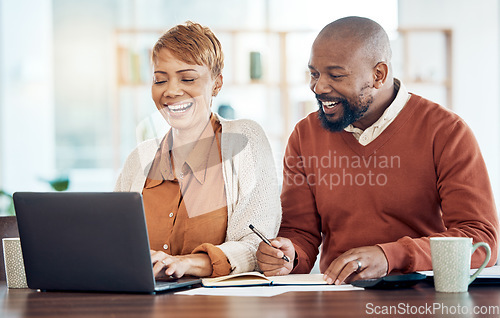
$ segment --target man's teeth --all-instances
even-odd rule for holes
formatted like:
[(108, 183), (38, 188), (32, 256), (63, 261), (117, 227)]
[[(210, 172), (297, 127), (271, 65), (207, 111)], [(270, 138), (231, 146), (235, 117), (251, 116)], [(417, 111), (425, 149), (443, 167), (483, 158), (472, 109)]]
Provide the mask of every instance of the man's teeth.
[(187, 103), (186, 103), (171, 105), (167, 105), (170, 111), (175, 112), (182, 112), (186, 110), (190, 107), (191, 107), (193, 103), (191, 102)]
[(330, 109), (336, 106), (337, 102), (322, 102), (323, 106), (324, 106)]

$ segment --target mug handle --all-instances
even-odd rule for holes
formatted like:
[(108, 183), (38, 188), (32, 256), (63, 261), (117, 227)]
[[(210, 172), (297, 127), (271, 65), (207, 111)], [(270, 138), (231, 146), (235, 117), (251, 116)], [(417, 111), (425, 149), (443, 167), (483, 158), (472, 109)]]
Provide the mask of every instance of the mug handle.
[(474, 244), (472, 248), (471, 254), (473, 254), (478, 247), (484, 247), (487, 253), (486, 257), (483, 263), (475, 272), (470, 278), (469, 284), (471, 284), (477, 277), (484, 268), (485, 268), (491, 257), (491, 252), (490, 248), (488, 244), (484, 242), (479, 242), (475, 244)]

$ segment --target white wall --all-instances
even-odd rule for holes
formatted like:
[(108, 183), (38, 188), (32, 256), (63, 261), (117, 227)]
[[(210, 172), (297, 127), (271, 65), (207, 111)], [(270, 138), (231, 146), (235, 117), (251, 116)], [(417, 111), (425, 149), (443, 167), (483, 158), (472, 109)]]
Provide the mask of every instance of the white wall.
[[(488, 168), (497, 205), (500, 201), (500, 76), (500, 54), (499, 50), (500, 36), (500, 5), (498, 0), (418, 0), (399, 0), (399, 27), (444, 27), (453, 29), (453, 110), (465, 120), (473, 131), (479, 143)], [(433, 49), (424, 46), (422, 50)]]
[(31, 1), (27, 0), (0, 0), (0, 106), (1, 113), (0, 122), (0, 154), (1, 174), (0, 186), (4, 187), (9, 192), (24, 190), (46, 189), (48, 185), (37, 178), (47, 176), (54, 170), (54, 124), (52, 74), (52, 1), (48, 0)]

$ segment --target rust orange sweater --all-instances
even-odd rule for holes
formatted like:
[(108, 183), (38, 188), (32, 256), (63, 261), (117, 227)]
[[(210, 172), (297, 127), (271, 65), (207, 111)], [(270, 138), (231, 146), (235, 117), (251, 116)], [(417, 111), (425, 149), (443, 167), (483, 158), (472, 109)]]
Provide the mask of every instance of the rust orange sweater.
[[(488, 242), (492, 251), (491, 265), (496, 262), (498, 221), (487, 171), (477, 143), (471, 131), (462, 119), (450, 111), (417, 95), (412, 95), (402, 111), (384, 132), (368, 145), (362, 146), (349, 132), (332, 133), (322, 128), (315, 112), (311, 114), (297, 124), (289, 139), (284, 160), (284, 177), (282, 194), (283, 218), (279, 236), (290, 238), (294, 244), (298, 255), (298, 262), (293, 273), (308, 273), (314, 264), (319, 246), (323, 242), (319, 269), (324, 272), (332, 261), (342, 253), (354, 247), (377, 245), (383, 249), (389, 263), (389, 272), (395, 270), (406, 272), (432, 269), (429, 236), (463, 236), (472, 237), (474, 242)], [(479, 248), (472, 256), (472, 267), (478, 267), (484, 259), (485, 251)]]

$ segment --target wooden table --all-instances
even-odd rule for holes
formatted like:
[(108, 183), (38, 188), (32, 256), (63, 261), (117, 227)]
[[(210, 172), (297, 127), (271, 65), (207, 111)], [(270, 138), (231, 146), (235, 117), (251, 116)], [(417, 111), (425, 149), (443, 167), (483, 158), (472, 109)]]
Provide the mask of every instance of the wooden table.
[[(432, 287), (424, 282), (410, 289), (398, 290), (375, 290), (331, 292), (291, 292), (272, 297), (187, 296), (170, 293), (156, 295), (56, 292), (38, 292), (26, 289), (6, 289), (4, 281), (0, 287), (0, 317), (173, 317), (222, 318), (246, 317), (259, 318), (269, 317), (276, 318), (347, 317), (500, 317), (500, 287), (471, 287), (468, 293), (458, 294), (436, 293)], [(476, 315), (473, 311), (479, 311)]]

